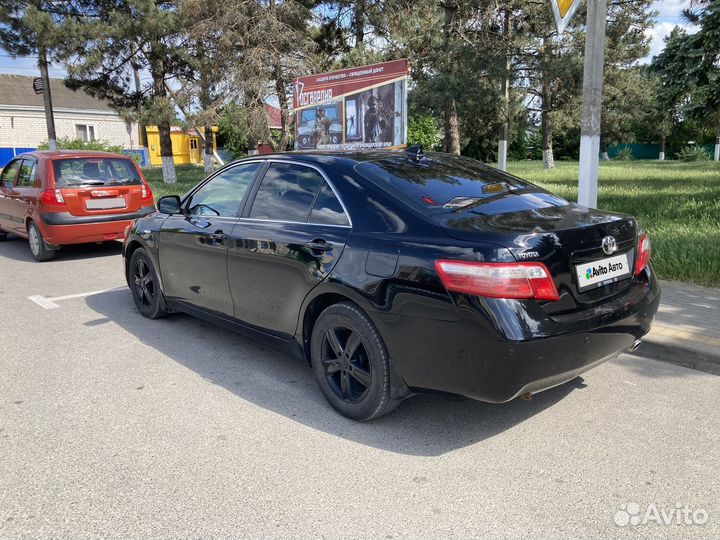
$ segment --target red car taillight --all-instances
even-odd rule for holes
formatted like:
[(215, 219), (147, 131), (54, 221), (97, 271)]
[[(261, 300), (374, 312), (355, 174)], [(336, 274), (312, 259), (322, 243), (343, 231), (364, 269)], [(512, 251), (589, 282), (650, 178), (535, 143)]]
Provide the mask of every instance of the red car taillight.
[(141, 198), (143, 202), (150, 202), (154, 203), (153, 195), (152, 191), (149, 186), (143, 184), (141, 188)]
[(43, 204), (47, 206), (65, 206), (65, 203), (63, 195), (60, 189), (49, 189), (41, 193), (40, 199)]
[(551, 275), (546, 266), (541, 263), (489, 263), (447, 260), (437, 260), (435, 264), (436, 269), (446, 288), (451, 291), (487, 297), (498, 298), (530, 299), (556, 301), (560, 298)]
[(646, 233), (642, 232), (639, 239), (635, 269), (635, 274), (638, 275), (646, 268), (650, 261), (651, 253), (651, 243)]

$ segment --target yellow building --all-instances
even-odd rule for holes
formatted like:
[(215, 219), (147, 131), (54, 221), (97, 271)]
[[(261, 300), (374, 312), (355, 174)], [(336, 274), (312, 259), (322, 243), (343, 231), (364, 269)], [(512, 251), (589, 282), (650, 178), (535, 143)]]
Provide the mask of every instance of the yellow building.
[[(187, 164), (203, 164), (203, 143), (201, 139), (194, 130), (184, 132), (181, 128), (173, 126), (171, 129), (171, 137), (173, 150), (174, 162), (176, 165)], [(159, 131), (157, 126), (147, 126), (148, 144), (151, 162), (151, 166), (161, 166), (162, 164)], [(213, 149), (217, 151), (217, 134), (218, 128), (213, 125)]]

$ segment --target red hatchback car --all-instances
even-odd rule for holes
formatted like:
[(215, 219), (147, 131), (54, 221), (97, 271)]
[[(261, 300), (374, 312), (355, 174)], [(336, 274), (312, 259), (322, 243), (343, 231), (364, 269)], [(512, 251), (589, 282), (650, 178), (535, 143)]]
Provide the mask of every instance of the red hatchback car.
[(133, 219), (155, 212), (153, 194), (141, 171), (134, 161), (125, 156), (102, 152), (78, 151), (38, 151), (19, 155), (4, 168), (0, 177), (0, 240), (4, 240), (9, 233), (28, 239), (32, 254), (38, 262), (51, 259), (59, 247), (69, 244), (100, 242), (124, 238), (125, 229)]

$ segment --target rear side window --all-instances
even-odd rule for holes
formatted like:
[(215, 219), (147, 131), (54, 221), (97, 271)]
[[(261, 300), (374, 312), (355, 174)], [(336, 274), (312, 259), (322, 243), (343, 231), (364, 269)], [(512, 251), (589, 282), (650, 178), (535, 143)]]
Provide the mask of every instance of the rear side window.
[(322, 175), (314, 169), (300, 165), (277, 163), (272, 163), (268, 169), (257, 192), (249, 218), (297, 222), (306, 222), (318, 189), (324, 182)]
[[(357, 164), (355, 170), (380, 188), (391, 193), (401, 200), (426, 214), (446, 213), (461, 209), (479, 208), (485, 200), (524, 189), (540, 191), (536, 186), (498, 170), (490, 168), (475, 160), (463, 157), (434, 155), (415, 159), (400, 153), (391, 157), (374, 161), (368, 161)], [(549, 201), (550, 204), (563, 205), (569, 204), (559, 197), (555, 197), (556, 201)]]
[(22, 162), (17, 180), (17, 187), (33, 187), (35, 180), (36, 162), (33, 160), (24, 159)]
[(138, 185), (143, 182), (133, 162), (128, 159), (97, 157), (89, 157), (87, 158), (74, 158), (54, 160), (53, 163), (56, 186), (61, 188), (88, 185)]
[(318, 224), (341, 225), (350, 226), (349, 221), (340, 202), (328, 184), (323, 182), (314, 204), (309, 221)]

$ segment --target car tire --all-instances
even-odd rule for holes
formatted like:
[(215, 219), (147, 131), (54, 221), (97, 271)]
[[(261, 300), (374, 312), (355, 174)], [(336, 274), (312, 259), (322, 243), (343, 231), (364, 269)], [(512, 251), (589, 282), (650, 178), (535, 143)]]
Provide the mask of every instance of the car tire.
[(27, 228), (29, 246), (32, 255), (36, 261), (41, 262), (52, 259), (55, 255), (55, 250), (49, 249), (39, 229), (35, 223), (30, 221)]
[(165, 307), (165, 303), (158, 276), (151, 258), (145, 249), (139, 248), (133, 252), (128, 269), (128, 281), (134, 302), (139, 312), (144, 316), (150, 319), (156, 319), (166, 316), (168, 312)]
[(400, 401), (392, 398), (389, 356), (383, 340), (370, 318), (357, 305), (350, 303), (339, 303), (329, 307), (320, 314), (313, 328), (311, 340), (311, 361), (320, 389), (332, 407), (341, 414), (356, 421), (366, 421), (382, 416), (395, 408)]
[(3, 242), (7, 240), (7, 233), (0, 231), (0, 242)]

